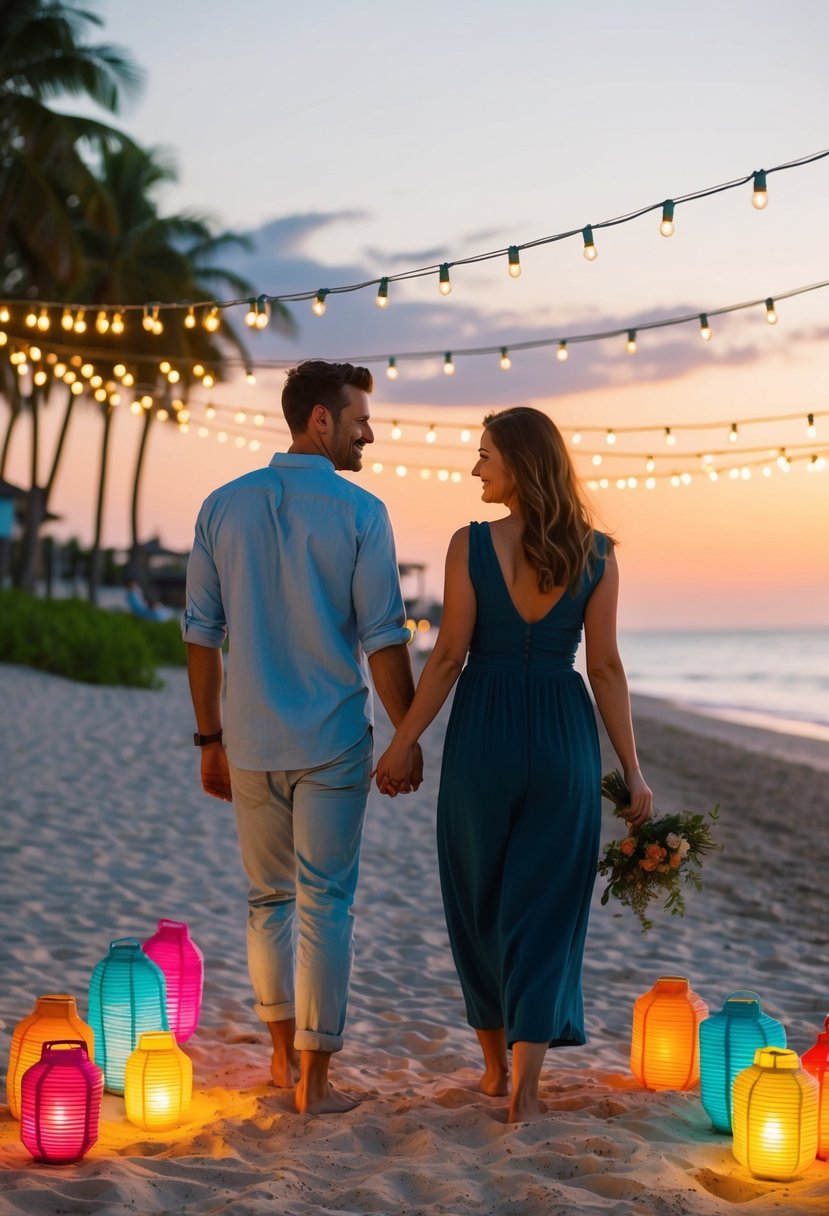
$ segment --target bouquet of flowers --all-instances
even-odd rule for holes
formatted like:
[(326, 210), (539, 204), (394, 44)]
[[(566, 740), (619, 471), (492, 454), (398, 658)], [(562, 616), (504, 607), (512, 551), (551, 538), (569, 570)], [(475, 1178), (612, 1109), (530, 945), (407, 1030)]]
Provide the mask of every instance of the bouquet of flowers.
[[(600, 900), (604, 906), (612, 895), (637, 915), (644, 934), (653, 926), (646, 914), (650, 902), (663, 898), (663, 907), (673, 915), (684, 916), (683, 884), (702, 889), (701, 856), (718, 848), (711, 832), (711, 825), (717, 822), (719, 807), (706, 814), (677, 813), (650, 819), (638, 828), (630, 830), (625, 838), (608, 843), (598, 863), (598, 873), (609, 880)], [(601, 794), (614, 804), (614, 813), (623, 820), (630, 803), (630, 795), (621, 772), (615, 770), (602, 779)]]

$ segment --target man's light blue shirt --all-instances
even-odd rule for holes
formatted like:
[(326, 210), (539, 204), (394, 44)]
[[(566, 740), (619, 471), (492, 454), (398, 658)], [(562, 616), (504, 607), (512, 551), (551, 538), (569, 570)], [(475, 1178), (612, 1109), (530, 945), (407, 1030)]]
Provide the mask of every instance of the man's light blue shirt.
[(185, 641), (217, 649), (229, 638), (224, 736), (229, 759), (238, 768), (266, 771), (306, 768), (332, 761), (360, 740), (373, 720), (366, 657), (380, 649), (409, 641), (393, 539), (385, 505), (373, 495), (336, 474), (332, 464), (323, 456), (277, 453), (268, 467), (251, 472), (213, 492), (205, 501), (198, 516), (187, 572), (187, 597), (182, 629)]

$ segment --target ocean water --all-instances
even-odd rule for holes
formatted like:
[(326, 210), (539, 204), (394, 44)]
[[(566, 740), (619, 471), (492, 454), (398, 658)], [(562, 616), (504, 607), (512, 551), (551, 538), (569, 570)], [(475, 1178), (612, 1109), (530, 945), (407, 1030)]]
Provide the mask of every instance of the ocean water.
[(631, 691), (657, 697), (718, 717), (791, 733), (829, 740), (829, 629), (800, 630), (629, 632), (621, 634), (619, 644)]

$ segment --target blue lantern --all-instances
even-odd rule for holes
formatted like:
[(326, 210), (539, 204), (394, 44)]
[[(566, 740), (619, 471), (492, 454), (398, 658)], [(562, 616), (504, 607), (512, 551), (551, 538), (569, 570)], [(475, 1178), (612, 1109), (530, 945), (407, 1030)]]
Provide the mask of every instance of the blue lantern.
[(124, 1093), (125, 1068), (127, 1059), (137, 1045), (142, 1031), (169, 1030), (166, 1003), (166, 985), (164, 973), (144, 952), (137, 938), (123, 938), (112, 942), (106, 957), (97, 964), (90, 979), (88, 1017), (89, 1025), (93, 1028), (95, 1062), (104, 1072), (106, 1090), (120, 1094)]
[(732, 1087), (736, 1075), (753, 1064), (756, 1050), (767, 1047), (786, 1048), (786, 1032), (781, 1023), (762, 1012), (758, 995), (752, 991), (738, 990), (727, 996), (721, 1011), (711, 1014), (699, 1026), (701, 1101), (716, 1130), (729, 1134), (732, 1129)]

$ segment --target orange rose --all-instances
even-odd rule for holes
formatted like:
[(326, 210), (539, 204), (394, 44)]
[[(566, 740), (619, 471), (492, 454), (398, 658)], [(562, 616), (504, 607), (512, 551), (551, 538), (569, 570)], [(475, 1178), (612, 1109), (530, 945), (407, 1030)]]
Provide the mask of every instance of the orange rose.
[(646, 857), (660, 863), (667, 855), (667, 851), (662, 846), (657, 843), (652, 843), (646, 847), (645, 852)]
[(669, 864), (672, 869), (677, 869), (682, 863), (683, 858), (678, 851), (670, 854)]
[(636, 846), (636, 840), (632, 837), (628, 837), (620, 844), (620, 850), (624, 856), (630, 857), (635, 852)]
[(649, 858), (644, 858), (640, 860), (639, 865), (643, 870), (650, 872), (654, 871), (657, 867), (658, 863), (656, 860)]

